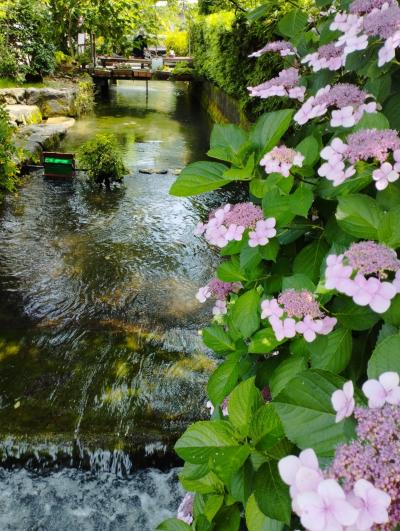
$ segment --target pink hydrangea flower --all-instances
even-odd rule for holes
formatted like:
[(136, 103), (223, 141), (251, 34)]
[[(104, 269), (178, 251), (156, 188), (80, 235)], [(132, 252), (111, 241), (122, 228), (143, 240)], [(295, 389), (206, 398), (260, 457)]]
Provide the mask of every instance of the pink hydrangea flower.
[(309, 97), (295, 115), (294, 120), (301, 125), (313, 118), (322, 116), (327, 113), (329, 108), (333, 108), (330, 124), (333, 127), (351, 127), (357, 123), (362, 117), (364, 113), (371, 113), (376, 112), (377, 108), (376, 101), (367, 102), (372, 96), (362, 90), (355, 85), (346, 83), (339, 83), (333, 86), (328, 85), (319, 90), (316, 95)]
[(271, 217), (264, 220), (257, 221), (256, 226), (254, 231), (249, 231), (249, 240), (248, 244), (250, 247), (263, 246), (267, 244), (271, 238), (276, 237), (276, 231), (275, 227), (276, 223), (276, 219)]
[(344, 385), (342, 390), (336, 390), (332, 395), (331, 400), (333, 408), (336, 412), (336, 422), (339, 422), (345, 418), (351, 416), (353, 413), (355, 405), (354, 394), (354, 387), (352, 381), (347, 381)]
[(264, 166), (266, 174), (275, 173), (279, 173), (285, 177), (289, 177), (292, 166), (302, 167), (304, 156), (299, 152), (285, 146), (278, 146), (280, 147), (275, 147), (269, 152), (264, 155), (259, 164)]
[(264, 54), (270, 52), (279, 53), (281, 57), (290, 56), (296, 54), (296, 50), (291, 43), (283, 40), (275, 41), (269, 43), (259, 50), (249, 55), (250, 58), (255, 57), (259, 57)]
[(300, 519), (302, 524), (310, 531), (325, 531), (329, 529), (337, 531), (341, 530), (343, 526), (352, 526), (356, 521), (358, 516), (358, 512), (346, 499), (346, 494), (337, 482), (331, 478), (320, 482), (316, 492), (305, 492), (298, 495), (297, 502), (300, 512)]
[(181, 520), (189, 525), (193, 522), (193, 509), (194, 495), (191, 493), (186, 493), (181, 503), (178, 508), (177, 515), (177, 519)]
[(356, 531), (372, 529), (375, 524), (383, 524), (389, 522), (388, 508), (391, 502), (390, 496), (380, 489), (375, 488), (372, 483), (364, 479), (360, 479), (355, 484), (353, 490), (353, 496), (349, 496), (349, 501), (358, 512), (357, 521), (348, 529)]
[(334, 43), (330, 43), (322, 46), (315, 52), (307, 55), (303, 58), (301, 62), (310, 66), (314, 72), (316, 72), (322, 69), (327, 69), (333, 71), (339, 70), (340, 68), (344, 66), (346, 57), (343, 54), (343, 49), (336, 47)]
[[(349, 135), (347, 139), (347, 144), (343, 143), (340, 139), (334, 139), (331, 144), (323, 149), (320, 154), (322, 159), (328, 161), (322, 164), (318, 170), (318, 174), (332, 181), (334, 186), (337, 186), (355, 174), (354, 164), (362, 160), (367, 161), (380, 162), (381, 166), (373, 172), (373, 177), (376, 183), (377, 189), (383, 189), (391, 182), (397, 180), (398, 176), (397, 170), (400, 170), (400, 163), (397, 167), (397, 159), (400, 149), (400, 139), (397, 132), (389, 129), (383, 130), (369, 129), (365, 129)], [(386, 161), (387, 159), (392, 156), (395, 162), (394, 167)]]
[[(325, 284), (328, 289), (334, 289), (351, 297), (355, 303), (361, 306), (369, 305), (371, 309), (378, 313), (383, 313), (389, 309), (392, 300), (399, 291), (398, 278), (400, 279), (400, 263), (394, 250), (372, 241), (353, 243), (346, 252), (340, 255), (329, 255), (327, 259), (327, 266), (325, 272)], [(386, 280), (389, 274), (396, 273), (393, 281)]]
[(374, 181), (376, 181), (376, 188), (379, 190), (384, 190), (390, 183), (394, 182), (399, 179), (399, 172), (395, 171), (392, 165), (388, 162), (384, 162), (379, 168), (373, 171), (372, 176)]
[(207, 223), (200, 223), (197, 227), (195, 232), (200, 235), (204, 234), (205, 239), (211, 244), (221, 248), (225, 247), (230, 241), (241, 241), (246, 229), (251, 229), (249, 246), (264, 245), (269, 242), (269, 238), (276, 236), (275, 224), (276, 222), (275, 218), (264, 219), (263, 211), (260, 207), (250, 202), (246, 202), (233, 205), (228, 204), (211, 213)]
[(400, 379), (398, 373), (394, 372), (386, 372), (380, 375), (379, 380), (371, 379), (364, 383), (362, 389), (368, 400), (368, 404), (370, 408), (381, 408), (386, 403), (394, 405), (400, 405)]
[(199, 289), (196, 295), (196, 299), (202, 304), (212, 297), (216, 299), (216, 301), (212, 311), (213, 315), (222, 315), (227, 313), (226, 299), (230, 293), (237, 293), (242, 288), (242, 284), (237, 282), (225, 282), (218, 279), (214, 278), (205, 286)]
[(279, 342), (286, 338), (292, 338), (298, 333), (302, 335), (307, 342), (313, 342), (318, 334), (325, 335), (330, 333), (336, 324), (337, 320), (327, 316), (322, 312), (313, 294), (307, 290), (297, 291), (290, 289), (281, 293), (278, 298), (268, 299), (261, 302), (261, 317), (268, 320)]
[(291, 68), (285, 69), (280, 72), (277, 77), (271, 79), (255, 87), (248, 87), (251, 96), (256, 96), (265, 99), (274, 96), (283, 96), (303, 101), (306, 88), (299, 85), (300, 79), (298, 69), (291, 67)]

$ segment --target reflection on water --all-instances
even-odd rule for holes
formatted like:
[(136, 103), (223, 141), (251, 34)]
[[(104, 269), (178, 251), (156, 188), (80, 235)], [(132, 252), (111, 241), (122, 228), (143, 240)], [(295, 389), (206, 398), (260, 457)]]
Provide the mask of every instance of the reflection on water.
[(113, 90), (110, 102), (98, 104), (95, 116), (78, 121), (61, 148), (72, 151), (97, 131), (116, 132), (130, 171), (123, 186), (110, 193), (88, 187), (82, 177), (71, 183), (58, 184), (44, 181), (40, 175), (34, 175), (17, 196), (8, 198), (0, 219), (0, 434), (64, 436), (67, 441), (78, 437), (104, 449), (117, 446), (131, 451), (149, 443), (171, 443), (187, 424), (204, 412), (204, 384), (216, 363), (202, 347), (197, 330), (207, 320), (209, 309), (200, 308), (194, 298), (195, 290), (212, 276), (217, 258), (202, 241), (192, 236), (193, 227), (203, 212), (230, 195), (221, 192), (198, 198), (185, 199), (168, 196), (168, 190), (175, 177), (171, 171), (164, 175), (143, 175), (137, 169), (149, 165), (172, 169), (183, 167), (189, 161), (200, 157), (207, 148), (208, 124), (193, 105), (185, 87), (164, 82), (153, 82), (147, 103), (143, 84), (124, 84)]

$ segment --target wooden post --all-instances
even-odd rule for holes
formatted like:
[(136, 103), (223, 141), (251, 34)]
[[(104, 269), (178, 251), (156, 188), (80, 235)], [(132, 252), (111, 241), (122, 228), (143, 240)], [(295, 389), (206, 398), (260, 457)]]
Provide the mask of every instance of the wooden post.
[(147, 78), (146, 79), (146, 101), (148, 100), (149, 90), (149, 82)]

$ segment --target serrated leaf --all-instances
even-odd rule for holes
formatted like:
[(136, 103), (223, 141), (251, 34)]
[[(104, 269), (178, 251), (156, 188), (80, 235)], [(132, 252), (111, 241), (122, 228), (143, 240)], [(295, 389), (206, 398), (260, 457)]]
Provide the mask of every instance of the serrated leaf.
[(248, 531), (282, 531), (284, 526), (283, 522), (280, 522), (272, 519), (265, 515), (260, 509), (258, 505), (254, 493), (249, 498), (246, 507), (246, 511), (245, 515), (246, 519), (246, 523)]
[(278, 23), (278, 28), (280, 32), (284, 35), (288, 37), (293, 37), (304, 31), (305, 27), (307, 26), (308, 20), (307, 14), (299, 9), (295, 9), (282, 17)]
[(265, 354), (269, 353), (275, 349), (281, 342), (277, 340), (275, 335), (271, 327), (269, 327), (260, 330), (254, 334), (251, 338), (250, 344), (248, 348), (248, 352), (252, 354)]
[(380, 316), (371, 310), (369, 307), (356, 305), (350, 297), (336, 297), (333, 302), (332, 309), (333, 314), (343, 326), (349, 329), (358, 331), (369, 330), (379, 321)]
[(257, 121), (250, 134), (250, 139), (257, 147), (261, 148), (264, 153), (272, 149), (277, 143), (290, 126), (292, 117), (295, 109), (285, 109), (282, 110), (266, 113), (261, 116)]
[(293, 272), (297, 274), (306, 274), (314, 283), (318, 282), (320, 275), (320, 270), (322, 262), (329, 249), (329, 245), (321, 238), (320, 238), (302, 249), (295, 258), (293, 264)]
[(400, 335), (394, 335), (386, 338), (379, 343), (374, 350), (368, 363), (368, 377), (376, 379), (384, 372), (392, 371), (400, 373)]
[(281, 479), (279, 473), (277, 463), (272, 461), (263, 464), (257, 472), (255, 483), (255, 498), (260, 509), (265, 515), (275, 520), (286, 523), (289, 526), (291, 515), (291, 500), (288, 487)]
[(260, 323), (260, 295), (254, 288), (239, 296), (232, 308), (231, 315), (232, 322), (236, 329), (239, 330), (244, 338), (250, 337), (259, 327)]
[(223, 174), (229, 168), (225, 165), (217, 162), (201, 161), (190, 164), (184, 168), (172, 186), (171, 185), (170, 194), (172, 195), (181, 197), (195, 195), (210, 191), (215, 190), (229, 183), (230, 179), (225, 179)]
[(240, 356), (239, 354), (232, 356), (218, 367), (211, 376), (208, 382), (207, 387), (208, 396), (209, 396), (214, 405), (220, 404), (229, 394), (234, 389), (239, 377), (239, 368), (238, 363)]
[(347, 441), (346, 431), (352, 423), (349, 419), (340, 423), (335, 423), (335, 413), (331, 404), (332, 393), (343, 386), (345, 379), (325, 371), (313, 370), (308, 370), (294, 377), (286, 387), (275, 399), (273, 404), (284, 426), (287, 437), (301, 449), (313, 448), (320, 457), (329, 457), (333, 455), (337, 445)]
[(237, 442), (234, 436), (233, 428), (229, 422), (216, 420), (215, 421), (201, 421), (191, 425), (178, 440), (175, 445), (175, 452), (183, 459), (194, 464), (202, 464), (208, 462), (209, 458), (222, 448), (237, 447)]
[(241, 382), (231, 393), (229, 401), (229, 419), (243, 436), (247, 436), (248, 435), (250, 423), (253, 416), (257, 410), (263, 403), (259, 389), (255, 385), (255, 378), (253, 377)]
[(350, 360), (352, 351), (352, 338), (350, 330), (343, 328), (336, 328), (329, 334), (325, 336), (319, 335), (313, 342), (309, 343), (309, 349), (311, 353), (311, 364), (314, 369), (323, 369), (335, 373), (340, 373), (346, 368)]
[(296, 375), (304, 371), (307, 367), (307, 357), (300, 355), (295, 356), (293, 355), (283, 361), (276, 367), (271, 376), (269, 381), (269, 385), (272, 397), (275, 398)]
[(231, 339), (221, 326), (213, 325), (204, 329), (203, 330), (202, 335), (205, 345), (216, 352), (227, 352), (235, 350), (235, 345)]
[(339, 225), (344, 231), (357, 238), (370, 239), (377, 239), (378, 235), (378, 230), (383, 214), (375, 200), (368, 196), (359, 194), (355, 194), (344, 197), (340, 197), (336, 213), (336, 218)]

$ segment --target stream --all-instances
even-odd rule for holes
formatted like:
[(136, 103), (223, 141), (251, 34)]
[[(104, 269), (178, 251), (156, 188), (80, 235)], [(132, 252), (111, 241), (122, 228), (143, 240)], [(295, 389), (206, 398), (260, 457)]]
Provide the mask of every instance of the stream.
[[(210, 124), (184, 84), (153, 81), (147, 99), (144, 82), (121, 82), (111, 89), (109, 100), (98, 102), (94, 114), (76, 121), (59, 150), (73, 152), (96, 132), (108, 132), (116, 134), (129, 172), (123, 184), (110, 192), (88, 186), (83, 175), (71, 182), (58, 183), (44, 180), (40, 173), (32, 174), (16, 196), (8, 196), (0, 212), (0, 530), (28, 531), (151, 530), (163, 519), (174, 515), (182, 494), (177, 479), (179, 463), (171, 450), (175, 440), (190, 422), (207, 417), (205, 383), (217, 363), (203, 345), (197, 331), (209, 320), (210, 306), (201, 307), (194, 298), (197, 289), (213, 276), (218, 258), (201, 239), (193, 237), (193, 229), (202, 214), (230, 197), (228, 191), (191, 198), (177, 198), (167, 195), (178, 171), (190, 162), (203, 157), (208, 148)], [(147, 174), (139, 172), (153, 167), (169, 171), (165, 174)]]

